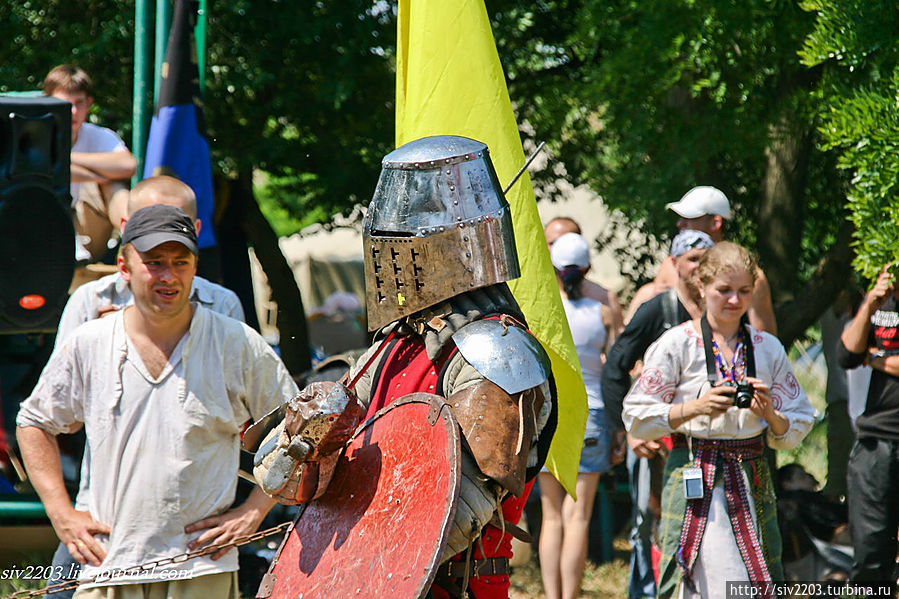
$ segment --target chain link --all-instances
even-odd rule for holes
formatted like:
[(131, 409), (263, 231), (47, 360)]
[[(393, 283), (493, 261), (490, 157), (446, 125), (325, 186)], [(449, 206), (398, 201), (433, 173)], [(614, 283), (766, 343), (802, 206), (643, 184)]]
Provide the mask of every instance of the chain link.
[[(183, 563), (195, 558), (214, 553), (221, 549), (241, 546), (286, 530), (291, 526), (293, 522), (285, 522), (268, 529), (239, 537), (226, 543), (210, 545), (196, 550), (164, 558), (128, 568), (122, 568), (123, 571), (147, 571), (173, 564)], [(60, 583), (38, 590), (28, 590), (18, 591), (6, 597), (6, 599), (27, 599), (41, 596), (46, 594), (75, 589), (80, 585), (92, 583), (103, 577), (105, 574), (99, 574), (87, 580), (77, 580)]]

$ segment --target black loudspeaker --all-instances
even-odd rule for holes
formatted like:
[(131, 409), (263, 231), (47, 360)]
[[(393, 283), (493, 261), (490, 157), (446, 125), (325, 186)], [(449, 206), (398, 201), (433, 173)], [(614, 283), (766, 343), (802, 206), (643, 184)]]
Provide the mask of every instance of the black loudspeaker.
[(54, 332), (68, 297), (68, 290), (73, 278), (75, 238), (70, 205), (71, 104), (54, 98), (44, 97), (0, 96), (0, 333)]

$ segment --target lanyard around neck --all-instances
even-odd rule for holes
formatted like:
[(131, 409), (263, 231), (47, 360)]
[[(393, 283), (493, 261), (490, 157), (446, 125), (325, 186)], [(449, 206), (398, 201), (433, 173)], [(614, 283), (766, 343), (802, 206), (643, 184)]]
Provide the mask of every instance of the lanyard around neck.
[[(709, 325), (706, 313), (703, 313), (700, 322), (706, 361), (707, 377), (709, 384), (714, 387), (717, 381), (717, 374), (716, 369), (720, 359), (715, 354), (713, 348), (713, 339), (710, 325)], [(746, 329), (744, 320), (741, 318), (740, 327), (740, 334), (743, 341), (743, 345), (745, 356), (745, 372), (748, 377), (755, 377), (755, 366), (753, 346), (750, 332)], [(734, 353), (734, 365), (739, 351), (739, 345)], [(734, 371), (732, 368), (731, 373), (733, 378)]]

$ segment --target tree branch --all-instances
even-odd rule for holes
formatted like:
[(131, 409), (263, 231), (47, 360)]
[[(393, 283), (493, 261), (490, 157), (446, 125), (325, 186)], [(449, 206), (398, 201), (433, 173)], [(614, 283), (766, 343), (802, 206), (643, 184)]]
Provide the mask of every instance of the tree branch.
[(851, 265), (853, 254), (850, 244), (853, 227), (847, 220), (840, 230), (833, 246), (820, 260), (813, 275), (805, 285), (799, 290), (794, 299), (778, 304), (775, 309), (779, 332), (779, 338), (787, 348), (809, 328), (833, 302), (840, 290), (844, 288), (852, 274)]
[(252, 245), (266, 275), (272, 291), (272, 296), (278, 307), (277, 322), (280, 335), (279, 346), (282, 360), (290, 373), (296, 376), (311, 369), (311, 356), (308, 331), (302, 299), (292, 271), (279, 247), (277, 236), (260, 210), (252, 189), (252, 174), (242, 171), (236, 180), (231, 180), (231, 200), (241, 202), (244, 214), (243, 227), (247, 238)]

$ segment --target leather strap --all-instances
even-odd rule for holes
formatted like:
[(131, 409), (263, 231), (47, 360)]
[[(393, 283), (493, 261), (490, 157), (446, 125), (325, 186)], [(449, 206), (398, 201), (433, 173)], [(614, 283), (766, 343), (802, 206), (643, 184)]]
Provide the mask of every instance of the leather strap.
[[(707, 375), (707, 379), (711, 387), (715, 387), (717, 379), (716, 362), (713, 354), (712, 345), (712, 332), (705, 313), (702, 314), (700, 324), (703, 340), (706, 364)], [(746, 375), (749, 377), (755, 377), (756, 371), (752, 338), (751, 333), (746, 326), (747, 322), (745, 315), (741, 318), (740, 325), (741, 329), (746, 339), (744, 343), (746, 366)]]
[[(496, 575), (508, 575), (510, 571), (509, 559), (506, 557), (493, 557), (491, 558), (470, 560), (469, 569), (469, 576), (474, 577)], [(463, 578), (465, 575), (465, 562), (461, 560), (459, 561), (448, 561), (439, 567), (438, 573), (449, 578)]]
[(525, 530), (512, 523), (505, 520), (499, 512), (494, 512), (489, 524), (501, 531), (509, 534), (516, 539), (528, 544), (533, 543), (533, 537)]

